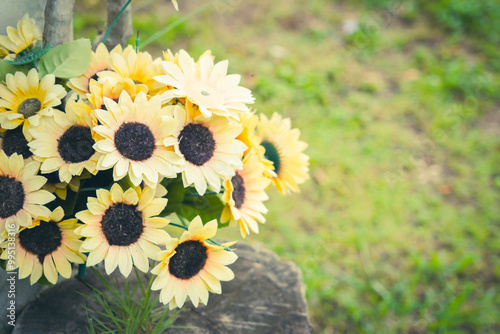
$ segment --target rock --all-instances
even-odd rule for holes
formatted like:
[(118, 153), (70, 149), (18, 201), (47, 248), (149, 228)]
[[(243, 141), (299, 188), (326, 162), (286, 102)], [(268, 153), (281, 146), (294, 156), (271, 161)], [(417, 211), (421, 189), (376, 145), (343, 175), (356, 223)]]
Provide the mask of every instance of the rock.
[[(11, 299), (15, 301), (15, 312), (16, 318), (20, 314), (24, 307), (31, 301), (36, 298), (36, 296), (42, 287), (39, 285), (30, 285), (29, 279), (17, 280), (17, 270), (13, 275), (9, 274), (4, 270), (0, 268), (0, 319), (3, 319), (0, 323), (0, 333), (9, 333), (14, 328), (6, 323), (11, 320), (6, 316), (10, 311), (6, 309), (10, 306)], [(12, 276), (16, 278), (16, 283), (12, 285), (13, 289), (11, 289), (10, 279)]]
[[(222, 282), (222, 295), (210, 294), (208, 305), (195, 308), (188, 301), (174, 323), (175, 326), (185, 326), (193, 329), (171, 329), (166, 333), (288, 333), (293, 334), (312, 333), (312, 328), (309, 322), (301, 272), (293, 262), (281, 262), (277, 255), (267, 250), (258, 249), (241, 243), (237, 245), (238, 260), (230, 267), (235, 273), (235, 279), (229, 282)], [(91, 291), (82, 281), (72, 278), (42, 292), (38, 298), (27, 306), (20, 315), (13, 334), (58, 333), (69, 333), (73, 334), (86, 333), (87, 320), (84, 305), (86, 297)], [(93, 274), (89, 274), (85, 280), (96, 286), (102, 286)], [(123, 283), (124, 278), (116, 271), (110, 279)], [(128, 277), (134, 285), (135, 274)], [(95, 309), (95, 304), (89, 307)]]

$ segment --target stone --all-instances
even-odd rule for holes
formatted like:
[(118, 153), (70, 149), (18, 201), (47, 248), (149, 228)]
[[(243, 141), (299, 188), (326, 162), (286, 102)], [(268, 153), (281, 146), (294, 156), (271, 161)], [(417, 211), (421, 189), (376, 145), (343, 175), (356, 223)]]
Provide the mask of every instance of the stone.
[[(39, 285), (30, 285), (29, 279), (17, 280), (17, 270), (12, 274), (7, 273), (4, 269), (0, 269), (0, 320), (0, 333), (8, 333), (14, 328), (6, 323), (11, 320), (7, 317), (8, 311), (7, 309), (10, 305), (10, 300), (15, 300), (15, 313), (17, 317), (28, 303), (35, 299), (38, 293), (42, 287)], [(16, 278), (15, 284), (13, 286), (15, 291), (11, 291), (11, 285), (9, 281), (7, 281), (12, 275)]]
[[(277, 255), (267, 250), (238, 242), (236, 252), (240, 258), (230, 267), (235, 273), (235, 279), (229, 282), (222, 282), (222, 295), (211, 294), (207, 306), (201, 305), (196, 309), (188, 300), (173, 325), (190, 327), (190, 329), (169, 329), (166, 333), (283, 333), (297, 334), (312, 333), (312, 327), (309, 320), (301, 272), (294, 263), (281, 261)], [(13, 334), (58, 333), (78, 334), (86, 332), (87, 317), (84, 306), (86, 298), (91, 292), (84, 282), (72, 277), (42, 292), (37, 299), (28, 305), (20, 315)], [(84, 280), (97, 287), (103, 286), (90, 271), (88, 276)], [(119, 272), (114, 272), (110, 279), (122, 284), (124, 279)], [(132, 273), (129, 277), (132, 285), (137, 280)], [(97, 308), (94, 304), (89, 308)]]

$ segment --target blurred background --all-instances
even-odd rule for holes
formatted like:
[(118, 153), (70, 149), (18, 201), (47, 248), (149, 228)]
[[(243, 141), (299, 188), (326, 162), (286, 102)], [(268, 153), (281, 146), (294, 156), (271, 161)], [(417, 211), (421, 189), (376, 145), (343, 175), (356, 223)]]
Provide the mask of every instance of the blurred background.
[[(310, 144), (306, 152), (311, 158), (310, 181), (303, 185), (301, 193), (283, 197), (275, 191), (270, 192), (268, 221), (259, 234), (247, 237), (246, 241), (274, 250), (285, 260), (295, 261), (302, 270), (312, 322), (319, 333), (500, 333), (500, 328), (500, 163), (500, 94), (497, 88), (500, 69), (500, 1), (403, 0), (385, 1), (365, 0), (345, 1), (307, 0), (271, 1), (217, 0), (212, 6), (166, 33), (145, 48), (157, 58), (166, 47), (176, 51), (183, 48), (196, 58), (210, 48), (217, 60), (230, 59), (229, 73), (242, 73), (244, 86), (253, 90), (258, 111), (269, 115), (276, 110), (292, 119), (293, 125), (301, 129), (302, 139)], [(169, 0), (133, 0), (134, 29), (139, 30), (143, 41), (210, 2), (203, 0), (178, 0), (180, 11), (176, 12)], [(76, 6), (75, 37), (95, 37), (105, 22), (105, 3), (98, 0), (78, 0)], [(222, 237), (240, 239), (239, 231), (225, 230)]]

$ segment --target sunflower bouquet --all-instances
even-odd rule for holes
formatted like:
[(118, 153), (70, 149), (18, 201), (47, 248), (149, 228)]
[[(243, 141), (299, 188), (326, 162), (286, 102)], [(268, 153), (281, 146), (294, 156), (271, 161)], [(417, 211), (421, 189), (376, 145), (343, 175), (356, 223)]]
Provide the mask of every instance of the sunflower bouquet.
[[(108, 48), (100, 43), (93, 52), (89, 39), (80, 39), (52, 47), (44, 42), (40, 28), (26, 15), (15, 27), (7, 27), (7, 36), (0, 36), (0, 236), (0, 258), (5, 271), (18, 270), (19, 279), (29, 278), (31, 283), (57, 284), (59, 276), (70, 278), (77, 263), (81, 268), (103, 264), (107, 275), (117, 270), (127, 278), (134, 267), (146, 274), (150, 269), (150, 260), (154, 260), (152, 290), (161, 290), (159, 300), (171, 308), (182, 307), (188, 298), (194, 305), (207, 304), (209, 292), (221, 294), (221, 281), (231, 280), (235, 274), (227, 267), (238, 258), (230, 247), (235, 243), (221, 244), (213, 240), (219, 228), (237, 225), (243, 236), (259, 232), (259, 223), (265, 223), (267, 191), (273, 184), (282, 195), (299, 191), (298, 185), (308, 179), (308, 157), (303, 153), (307, 145), (299, 139), (300, 131), (292, 128), (290, 120), (275, 113), (269, 118), (248, 108), (254, 101), (250, 90), (240, 85), (241, 75), (228, 74), (228, 60), (216, 62), (209, 50), (195, 60), (184, 50), (174, 53), (167, 49), (159, 59), (133, 46)], [(164, 229), (169, 225), (180, 229), (176, 238)]]

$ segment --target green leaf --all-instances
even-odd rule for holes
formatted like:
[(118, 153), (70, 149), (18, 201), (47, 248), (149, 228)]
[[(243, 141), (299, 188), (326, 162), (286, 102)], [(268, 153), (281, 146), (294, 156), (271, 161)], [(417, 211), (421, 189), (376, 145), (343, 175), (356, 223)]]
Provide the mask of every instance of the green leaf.
[(39, 64), (39, 73), (40, 77), (49, 74), (54, 74), (57, 78), (68, 79), (79, 76), (86, 72), (90, 64), (91, 58), (91, 44), (89, 39), (79, 39), (74, 41), (68, 42), (57, 46), (53, 48), (46, 54), (40, 58)]
[(10, 64), (5, 60), (1, 59), (0, 62), (0, 82), (5, 81), (6, 77), (6, 75), (10, 73), (13, 74), (18, 71), (20, 71), (26, 74), (30, 70), (25, 66), (17, 66)]
[(201, 196), (185, 197), (183, 204), (179, 208), (177, 212), (183, 217), (191, 221), (195, 216), (199, 215), (203, 222), (205, 223), (216, 218), (219, 223), (220, 219), (224, 205), (221, 200), (217, 194), (213, 194), (209, 195)]
[(182, 183), (174, 183), (170, 184), (167, 188), (168, 194), (165, 196), (168, 200), (167, 205), (163, 211), (162, 210), (161, 216), (166, 216), (174, 212), (178, 211), (183, 202), (185, 193), (185, 189)]

